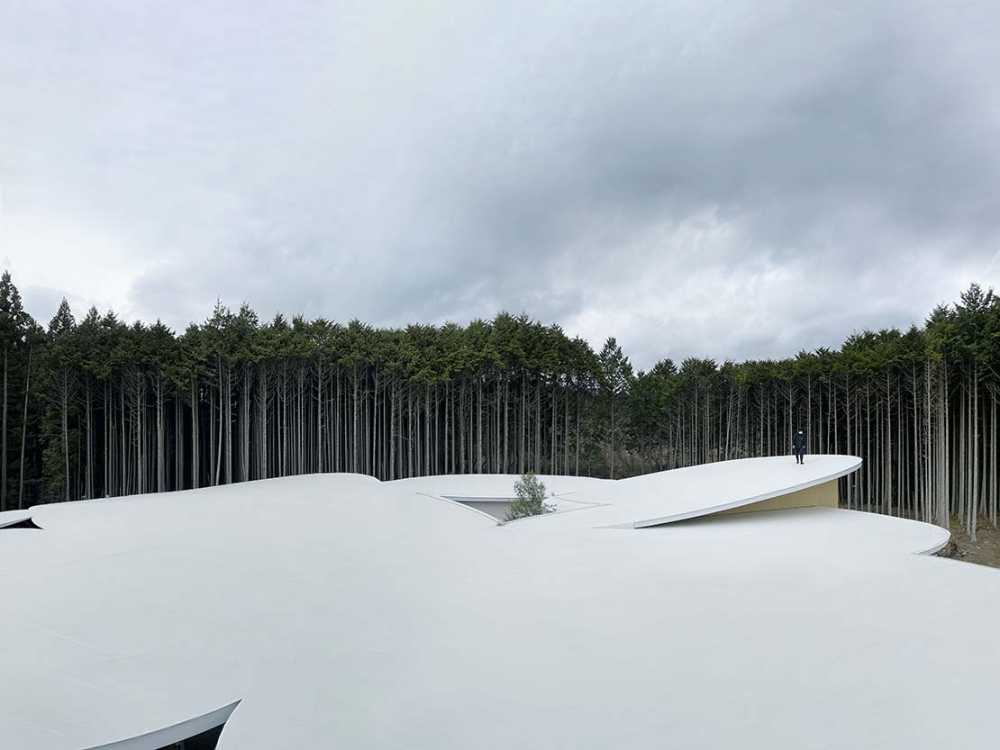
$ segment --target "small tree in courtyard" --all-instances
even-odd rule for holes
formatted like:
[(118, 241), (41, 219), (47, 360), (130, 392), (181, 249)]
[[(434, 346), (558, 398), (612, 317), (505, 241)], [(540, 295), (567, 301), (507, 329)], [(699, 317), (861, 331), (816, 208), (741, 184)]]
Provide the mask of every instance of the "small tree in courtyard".
[(514, 488), (517, 499), (513, 501), (507, 515), (506, 520), (509, 521), (525, 517), (539, 515), (553, 511), (555, 507), (545, 503), (545, 485), (531, 472), (525, 474), (515, 483)]

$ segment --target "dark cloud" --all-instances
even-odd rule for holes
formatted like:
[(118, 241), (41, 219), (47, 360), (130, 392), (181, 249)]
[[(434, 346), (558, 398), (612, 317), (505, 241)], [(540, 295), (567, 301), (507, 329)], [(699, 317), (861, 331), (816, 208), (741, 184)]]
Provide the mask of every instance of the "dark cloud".
[(224, 2), (156, 9), (123, 2), (85, 11), (76, 3), (52, 2), (0, 8), (0, 179), (3, 188), (2, 251), (21, 283), (66, 290), (74, 300), (114, 305), (128, 316), (165, 319), (177, 327), (206, 316), (214, 300), (251, 303), (265, 317), (279, 311), (387, 324), (469, 318), (522, 310), (594, 341), (616, 334), (642, 366), (662, 356), (770, 357), (837, 343), (857, 328), (909, 324), (974, 280), (999, 284), (1000, 156), (995, 148), (1000, 122), (1000, 54), (993, 38), (1000, 10), (988, 3), (949, 8), (927, 2), (836, 3), (745, 2), (428, 4), (309, 3), (239, 6)]

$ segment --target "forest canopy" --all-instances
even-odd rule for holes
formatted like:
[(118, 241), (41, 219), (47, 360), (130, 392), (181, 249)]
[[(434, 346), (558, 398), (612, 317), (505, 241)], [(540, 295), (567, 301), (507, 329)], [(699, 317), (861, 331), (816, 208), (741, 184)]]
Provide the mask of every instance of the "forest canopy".
[(971, 532), (982, 517), (996, 525), (998, 508), (997, 439), (1000, 356), (1000, 299), (973, 283), (956, 304), (935, 308), (921, 326), (854, 333), (837, 349), (820, 349), (785, 359), (718, 363), (707, 359), (662, 360), (646, 371), (636, 371), (613, 337), (597, 352), (585, 341), (521, 315), (499, 314), (493, 320), (396, 329), (280, 316), (264, 323), (246, 304), (234, 312), (218, 303), (207, 320), (178, 334), (159, 322), (129, 324), (92, 308), (78, 321), (65, 299), (44, 329), (27, 314), (9, 272), (0, 277), (0, 334), (3, 350), (3, 393), (0, 477), (0, 511), (48, 502), (174, 490), (310, 472), (351, 471), (388, 479), (439, 473), (486, 472), (621, 476), (712, 461), (789, 453), (792, 428), (806, 429), (809, 453), (847, 453), (863, 457), (864, 468), (840, 484), (846, 506), (913, 517), (946, 525), (955, 514)]

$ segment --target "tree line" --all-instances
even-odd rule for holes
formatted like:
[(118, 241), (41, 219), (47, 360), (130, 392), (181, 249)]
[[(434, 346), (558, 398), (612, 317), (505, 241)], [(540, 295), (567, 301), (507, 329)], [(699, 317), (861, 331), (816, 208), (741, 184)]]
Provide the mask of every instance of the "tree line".
[(864, 468), (841, 483), (842, 501), (849, 507), (913, 517), (945, 525), (956, 515), (972, 534), (983, 518), (996, 525), (1000, 492), (997, 461), (998, 393), (1000, 386), (1000, 298), (974, 284), (952, 305), (937, 307), (922, 326), (855, 333), (838, 350), (821, 349), (788, 359), (717, 363), (706, 359), (662, 360), (646, 371), (636, 371), (613, 337), (598, 351), (556, 327), (504, 313), (489, 321), (393, 329), (280, 316), (263, 323), (246, 304), (235, 312), (218, 303), (209, 318), (178, 335), (160, 322), (127, 324), (110, 312), (89, 311), (77, 321), (65, 299), (45, 329), (27, 314), (9, 272), (0, 277), (0, 345), (3, 349), (3, 400), (0, 433), (0, 511), (40, 503), (192, 488), (308, 472), (359, 472), (386, 479), (441, 473), (579, 474), (614, 477), (726, 459), (789, 453), (792, 429), (806, 429), (810, 453), (848, 453), (863, 457)]

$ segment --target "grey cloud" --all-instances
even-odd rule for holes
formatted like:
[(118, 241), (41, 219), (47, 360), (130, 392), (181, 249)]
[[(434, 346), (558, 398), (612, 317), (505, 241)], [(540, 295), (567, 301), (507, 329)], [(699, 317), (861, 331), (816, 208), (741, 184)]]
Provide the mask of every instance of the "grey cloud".
[[(214, 300), (251, 303), (265, 317), (279, 311), (389, 324), (469, 318), (522, 310), (593, 340), (616, 334), (643, 367), (662, 356), (769, 357), (836, 343), (857, 328), (909, 324), (974, 280), (1000, 284), (1000, 269), (992, 262), (1000, 235), (998, 127), (1000, 54), (991, 39), (1000, 11), (984, 4), (946, 11), (931, 3), (722, 2), (429, 5), (354, 3), (237, 6), (219, 1), (177, 11), (122, 4), (97, 10), (52, 1), (43, 8), (0, 8), (0, 132), (5, 151), (0, 167), (8, 215), (23, 211), (93, 228), (132, 250), (127, 260), (108, 255), (107, 268), (131, 291), (109, 301), (131, 316), (163, 317), (176, 327), (207, 315)], [(72, 249), (4, 247), (13, 265), (36, 269), (18, 253), (71, 253)], [(46, 285), (71, 285), (53, 272)]]

